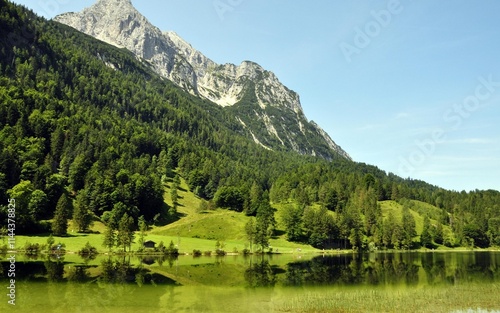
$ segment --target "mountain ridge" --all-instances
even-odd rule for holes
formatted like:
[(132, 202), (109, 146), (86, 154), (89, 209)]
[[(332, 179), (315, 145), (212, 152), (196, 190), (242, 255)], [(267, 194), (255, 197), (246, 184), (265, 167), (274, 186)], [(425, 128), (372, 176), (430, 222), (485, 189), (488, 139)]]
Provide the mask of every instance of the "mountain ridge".
[[(242, 61), (240, 65), (230, 64), (218, 64), (199, 51), (173, 31), (162, 31), (151, 23), (135, 8), (130, 0), (99, 0), (93, 5), (78, 13), (72, 12), (59, 15), (54, 20), (67, 25), (107, 43), (130, 50), (139, 58), (150, 64), (155, 72), (192, 94), (209, 100), (223, 107), (231, 107), (245, 105), (245, 112), (234, 108), (235, 119), (243, 122), (247, 137), (251, 138), (255, 142), (271, 149), (290, 149), (302, 154), (317, 155), (330, 160), (337, 154), (347, 159), (352, 159), (318, 124), (309, 122), (303, 111), (299, 95), (282, 84), (274, 73), (266, 70), (253, 61)], [(258, 122), (254, 121), (257, 116)]]

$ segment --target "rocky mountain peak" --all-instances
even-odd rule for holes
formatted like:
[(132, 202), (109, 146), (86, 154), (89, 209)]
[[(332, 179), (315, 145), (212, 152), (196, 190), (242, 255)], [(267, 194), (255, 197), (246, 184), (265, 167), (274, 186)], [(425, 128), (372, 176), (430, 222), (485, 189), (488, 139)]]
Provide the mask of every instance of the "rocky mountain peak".
[[(298, 94), (284, 86), (274, 74), (252, 61), (243, 61), (240, 65), (216, 63), (204, 55), (173, 31), (163, 32), (152, 24), (139, 12), (134, 7), (131, 0), (98, 0), (94, 5), (77, 13), (65, 13), (54, 18), (55, 20), (108, 43), (131, 51), (138, 57), (148, 62), (158, 74), (170, 80), (188, 92), (207, 99), (221, 106), (230, 107), (234, 111), (236, 120), (241, 122), (247, 130), (248, 136), (267, 148), (276, 148), (280, 145), (303, 154), (321, 155), (330, 159), (336, 153), (349, 157), (319, 126), (313, 125), (305, 118)], [(309, 136), (320, 137), (320, 140), (310, 140)], [(314, 147), (319, 142), (323, 148)]]

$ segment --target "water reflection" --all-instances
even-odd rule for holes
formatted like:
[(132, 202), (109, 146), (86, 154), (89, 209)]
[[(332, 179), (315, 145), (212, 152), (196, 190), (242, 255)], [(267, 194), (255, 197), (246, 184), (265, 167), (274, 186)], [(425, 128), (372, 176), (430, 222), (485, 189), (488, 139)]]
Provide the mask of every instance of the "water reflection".
[[(258, 257), (190, 258), (118, 257), (102, 257), (96, 260), (79, 264), (66, 261), (62, 258), (43, 257), (39, 259), (22, 262), (17, 262), (17, 278), (24, 281), (58, 283), (70, 282), (74, 283), (121, 284), (135, 285), (141, 287), (145, 285), (200, 285), (223, 286), (243, 286), (249, 288), (285, 286), (294, 287), (319, 286), (349, 286), (366, 285), (373, 286), (402, 285), (413, 286), (421, 284), (426, 285), (450, 285), (474, 282), (500, 282), (500, 252), (472, 252), (470, 253), (387, 253), (365, 254), (344, 254), (328, 256), (318, 256), (303, 260), (292, 260), (292, 256)], [(5, 280), (9, 264), (1, 260), (0, 272)]]
[(282, 283), (287, 286), (360, 285), (397, 285), (404, 284), (410, 286), (421, 284), (433, 285), (442, 284), (456, 284), (462, 282), (492, 282), (500, 280), (500, 270), (498, 263), (499, 253), (481, 252), (474, 253), (396, 253), (364, 254), (354, 254), (334, 256), (319, 256), (306, 261), (291, 262), (286, 265), (286, 274)]

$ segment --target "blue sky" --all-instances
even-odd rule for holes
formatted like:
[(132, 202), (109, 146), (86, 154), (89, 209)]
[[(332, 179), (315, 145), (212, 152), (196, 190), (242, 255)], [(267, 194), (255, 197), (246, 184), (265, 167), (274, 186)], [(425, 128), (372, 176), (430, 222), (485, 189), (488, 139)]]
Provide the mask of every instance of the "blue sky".
[[(319, 124), (357, 161), (375, 165), (384, 170), (405, 177), (417, 178), (453, 190), (500, 189), (500, 29), (500, 1), (492, 0), (477, 1), (389, 0), (354, 1), (256, 0), (132, 0), (133, 4), (154, 24), (163, 30), (173, 30), (208, 57), (219, 63), (240, 63), (244, 60), (251, 60), (274, 72), (285, 85), (299, 93), (306, 116)], [(95, 2), (88, 0), (16, 0), (46, 17), (69, 11), (78, 11)]]

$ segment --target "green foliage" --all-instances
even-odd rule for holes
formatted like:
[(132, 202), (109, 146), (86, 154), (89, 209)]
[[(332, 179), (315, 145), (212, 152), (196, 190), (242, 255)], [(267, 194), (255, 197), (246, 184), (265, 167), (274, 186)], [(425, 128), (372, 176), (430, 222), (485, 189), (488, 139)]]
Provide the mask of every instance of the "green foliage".
[(93, 216), (92, 212), (88, 209), (88, 205), (89, 201), (84, 192), (77, 195), (73, 213), (73, 220), (76, 226), (77, 226), (78, 232), (87, 232), (91, 226), (93, 221)]
[(420, 236), (420, 241), (422, 246), (428, 248), (434, 248), (433, 239), (431, 233), (431, 225), (430, 220), (428, 216), (425, 216), (424, 220), (423, 229), (423, 230)]
[(79, 255), (85, 257), (91, 257), (96, 255), (97, 253), (97, 249), (94, 247), (88, 242), (87, 242), (85, 246), (80, 250), (78, 252)]
[(71, 216), (73, 209), (73, 205), (71, 200), (66, 193), (63, 193), (57, 203), (55, 214), (52, 223), (52, 231), (55, 236), (63, 236), (67, 234), (68, 220)]
[(464, 239), (467, 243), (471, 243), (471, 245), (481, 247), (479, 248), (484, 248), (488, 246), (489, 242), (487, 237), (483, 229), (482, 229), (475, 223), (470, 223), (466, 225), (465, 225), (463, 229), (463, 233)]
[(35, 255), (39, 254), (41, 248), (39, 244), (37, 243), (33, 244), (29, 242), (25, 242), (27, 243), (24, 246), (24, 253), (28, 255)]
[(242, 192), (239, 188), (226, 186), (218, 189), (214, 197), (214, 201), (216, 206), (222, 208), (233, 210), (240, 212), (243, 211), (244, 199)]
[(175, 245), (173, 241), (171, 241), (168, 247), (162, 251), (163, 253), (168, 255), (177, 256), (179, 254), (178, 249)]
[(134, 219), (125, 212), (120, 220), (118, 227), (117, 242), (117, 246), (122, 247), (124, 252), (126, 252), (128, 247), (130, 251), (134, 238)]
[(288, 241), (297, 241), (301, 239), (303, 234), (303, 220), (304, 209), (297, 205), (286, 205), (281, 211), (281, 220), (287, 234)]
[(274, 216), (274, 210), (269, 204), (265, 202), (261, 202), (257, 211), (255, 229), (255, 235), (254, 240), (255, 244), (259, 245), (262, 252), (269, 246), (269, 238), (273, 235), (276, 223)]
[(107, 225), (104, 235), (103, 242), (103, 247), (108, 248), (110, 252), (111, 252), (116, 243), (116, 233), (114, 229), (109, 225)]
[(250, 218), (246, 224), (245, 225), (245, 231), (246, 237), (249, 243), (250, 247), (250, 251), (253, 251), (253, 243), (255, 242), (256, 234), (256, 228), (254, 220), (254, 218)]
[(500, 217), (493, 217), (488, 220), (488, 232), (487, 232), (491, 247), (492, 246), (500, 246)]
[(411, 249), (413, 246), (413, 237), (417, 236), (416, 229), (416, 225), (415, 220), (413, 216), (407, 207), (403, 207), (402, 222), (402, 230), (401, 228), (402, 233), (400, 238), (400, 242), (402, 246), (403, 249)]

